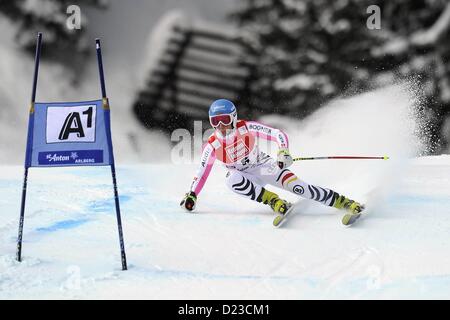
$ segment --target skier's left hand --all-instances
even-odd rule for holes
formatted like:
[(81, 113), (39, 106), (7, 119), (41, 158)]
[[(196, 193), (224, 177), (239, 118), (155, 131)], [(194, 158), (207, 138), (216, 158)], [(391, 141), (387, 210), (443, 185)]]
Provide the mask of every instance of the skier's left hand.
[(189, 211), (193, 211), (195, 208), (196, 203), (197, 199), (195, 192), (191, 191), (187, 193), (186, 193), (184, 198), (183, 199), (180, 204), (180, 206), (185, 208), (185, 209)]
[(278, 164), (281, 170), (282, 169), (286, 168), (292, 165), (293, 163), (293, 159), (289, 152), (290, 151), (286, 148), (282, 148), (280, 149), (279, 149), (277, 158)]

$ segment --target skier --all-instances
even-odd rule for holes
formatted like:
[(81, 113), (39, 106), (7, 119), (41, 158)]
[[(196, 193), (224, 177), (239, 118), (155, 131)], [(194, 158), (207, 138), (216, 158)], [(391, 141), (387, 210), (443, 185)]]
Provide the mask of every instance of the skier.
[[(254, 121), (238, 120), (236, 108), (230, 100), (220, 99), (213, 102), (209, 109), (209, 117), (210, 123), (215, 130), (213, 134), (209, 137), (208, 142), (203, 149), (200, 166), (188, 192), (179, 205), (190, 211), (195, 209), (197, 198), (205, 183), (216, 159), (223, 162), (228, 171), (226, 175), (226, 184), (234, 192), (247, 198), (270, 206), (273, 211), (280, 215), (284, 215), (292, 205), (288, 202), (282, 199), (275, 193), (266, 189), (266, 185), (270, 185), (284, 189), (302, 197), (317, 201), (327, 206), (346, 210), (346, 214), (342, 221), (344, 225), (350, 224), (359, 217), (360, 213), (364, 208), (361, 204), (346, 197), (332, 190), (313, 185), (301, 180), (287, 168), (292, 165), (293, 160), (289, 152), (289, 144), (287, 135), (282, 131)], [(255, 137), (277, 142), (279, 148), (276, 160), (263, 152), (259, 151)]]

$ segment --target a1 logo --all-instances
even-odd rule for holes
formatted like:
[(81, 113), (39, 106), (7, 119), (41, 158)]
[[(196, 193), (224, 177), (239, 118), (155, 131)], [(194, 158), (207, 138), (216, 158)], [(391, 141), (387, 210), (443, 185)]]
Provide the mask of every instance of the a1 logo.
[(47, 143), (76, 142), (95, 142), (95, 129), (96, 109), (95, 105), (87, 106), (65, 107), (49, 107), (47, 111), (47, 122), (46, 137)]

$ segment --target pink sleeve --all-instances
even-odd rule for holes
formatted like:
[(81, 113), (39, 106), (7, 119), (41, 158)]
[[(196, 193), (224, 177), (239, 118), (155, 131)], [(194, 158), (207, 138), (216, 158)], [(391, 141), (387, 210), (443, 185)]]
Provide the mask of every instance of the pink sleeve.
[(268, 126), (259, 122), (253, 121), (245, 121), (249, 131), (256, 136), (268, 140), (277, 142), (279, 148), (289, 148), (289, 143), (288, 136), (281, 130)]
[(216, 158), (214, 149), (210, 143), (207, 143), (203, 150), (201, 158), (201, 163), (191, 185), (190, 191), (194, 191), (197, 196), (200, 193), (210, 173)]

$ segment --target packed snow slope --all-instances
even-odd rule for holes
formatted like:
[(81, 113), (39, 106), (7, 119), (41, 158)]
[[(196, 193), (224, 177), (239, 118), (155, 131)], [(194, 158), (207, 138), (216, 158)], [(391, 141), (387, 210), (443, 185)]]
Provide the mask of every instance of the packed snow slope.
[[(367, 204), (369, 213), (350, 229), (340, 225), (341, 212), (306, 200), (300, 203), (291, 219), (280, 230), (272, 227), (273, 214), (268, 207), (239, 197), (226, 189), (224, 182), (225, 169), (216, 164), (199, 198), (196, 213), (186, 213), (177, 205), (188, 189), (197, 164), (174, 161), (164, 164), (130, 165), (118, 164), (118, 177), (124, 233), (129, 270), (121, 271), (119, 247), (109, 168), (79, 168), (31, 169), (24, 232), (23, 263), (14, 260), (19, 212), (23, 169), (17, 165), (0, 167), (0, 298), (133, 299), (313, 299), (450, 298), (450, 280), (450, 155), (417, 157), (425, 146), (417, 133), (424, 129), (422, 121), (414, 111), (415, 99), (404, 87), (398, 86), (368, 93), (350, 99), (335, 101), (300, 123), (277, 117), (266, 117), (263, 121), (283, 126), (289, 135), (293, 156), (348, 155), (390, 155), (389, 161), (358, 161), (326, 160), (295, 163), (291, 168), (300, 178), (335, 190)], [(296, 197), (280, 191), (290, 201)]]

